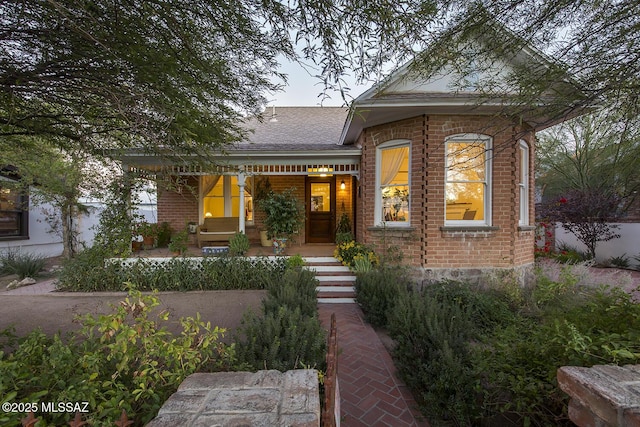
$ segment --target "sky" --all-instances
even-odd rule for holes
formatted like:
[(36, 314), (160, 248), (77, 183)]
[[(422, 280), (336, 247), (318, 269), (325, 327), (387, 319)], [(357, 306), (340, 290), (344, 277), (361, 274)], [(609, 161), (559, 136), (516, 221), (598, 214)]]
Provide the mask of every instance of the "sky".
[[(324, 86), (320, 79), (312, 75), (314, 69), (310, 66), (307, 66), (308, 70), (299, 64), (281, 60), (281, 71), (288, 75), (288, 84), (284, 91), (273, 94), (269, 94), (265, 97), (269, 100), (268, 107), (273, 105), (280, 106), (340, 106), (344, 105), (344, 101), (338, 91), (328, 93), (329, 98), (323, 98), (319, 96), (322, 91)], [(355, 85), (355, 78), (345, 77), (347, 84), (351, 89), (350, 92), (351, 97), (355, 98), (371, 86)]]

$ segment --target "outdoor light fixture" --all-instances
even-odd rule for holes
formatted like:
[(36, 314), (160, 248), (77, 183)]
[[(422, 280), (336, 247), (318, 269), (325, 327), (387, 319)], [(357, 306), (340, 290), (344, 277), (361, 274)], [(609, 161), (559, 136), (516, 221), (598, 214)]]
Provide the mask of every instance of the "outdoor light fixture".
[(340, 189), (343, 190), (345, 190), (346, 186), (345, 182), (346, 181), (342, 180), (340, 185)]

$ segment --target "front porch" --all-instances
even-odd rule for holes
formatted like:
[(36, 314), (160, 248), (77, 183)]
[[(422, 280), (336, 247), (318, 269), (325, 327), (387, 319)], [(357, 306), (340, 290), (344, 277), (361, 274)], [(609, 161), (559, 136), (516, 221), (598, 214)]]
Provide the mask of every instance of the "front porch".
[[(286, 249), (284, 256), (299, 255), (303, 257), (332, 257), (335, 249), (336, 245), (332, 243), (295, 243)], [(171, 257), (176, 256), (167, 248), (154, 248), (152, 249), (145, 249), (133, 253), (132, 257), (150, 258), (155, 257)], [(252, 243), (246, 256), (274, 256), (273, 248), (268, 247), (264, 247), (259, 244)], [(190, 244), (184, 256), (189, 257), (199, 257), (203, 255), (202, 250), (194, 244)], [(229, 246), (224, 243), (220, 243), (219, 246)]]

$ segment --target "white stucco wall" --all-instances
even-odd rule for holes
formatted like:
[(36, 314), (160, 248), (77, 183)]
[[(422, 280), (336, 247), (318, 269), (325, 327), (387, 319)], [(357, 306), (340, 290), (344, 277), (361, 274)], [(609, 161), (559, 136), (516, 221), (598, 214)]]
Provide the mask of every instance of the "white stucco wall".
[[(38, 205), (31, 205), (29, 212), (29, 238), (21, 240), (10, 240), (0, 241), (0, 251), (12, 250), (39, 255), (46, 257), (54, 257), (62, 254), (63, 249), (61, 237), (51, 231), (44, 212), (53, 212), (53, 207), (47, 203)], [(91, 208), (89, 215), (83, 215), (77, 219), (79, 231), (78, 241), (89, 247), (93, 244), (95, 233), (95, 228), (99, 223), (100, 215), (104, 208), (104, 204), (99, 201), (82, 201)], [(137, 208), (137, 213), (143, 216), (147, 222), (153, 223), (157, 222), (156, 200), (154, 196), (145, 192), (141, 198), (141, 202)]]
[(35, 206), (31, 205), (29, 212), (29, 239), (17, 240), (0, 241), (0, 251), (14, 250), (26, 253), (30, 253), (47, 257), (52, 257), (61, 255), (63, 249), (60, 237), (52, 233), (49, 233), (50, 229), (43, 211), (53, 211), (52, 205), (47, 204)]
[[(640, 255), (640, 223), (620, 223), (617, 233), (622, 237), (605, 242), (599, 242), (596, 248), (596, 260), (600, 262), (615, 257), (625, 255), (630, 258)], [(556, 244), (563, 242), (576, 247), (582, 251), (586, 251), (586, 247), (576, 239), (574, 235), (564, 230), (559, 223), (556, 227)], [(631, 260), (632, 264), (636, 261)]]

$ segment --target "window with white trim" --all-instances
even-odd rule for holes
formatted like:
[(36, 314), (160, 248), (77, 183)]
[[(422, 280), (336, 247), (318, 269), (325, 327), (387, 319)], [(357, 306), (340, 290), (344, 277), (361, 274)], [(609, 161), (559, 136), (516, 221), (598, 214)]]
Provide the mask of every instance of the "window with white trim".
[(491, 225), (491, 137), (479, 134), (461, 134), (448, 137), (445, 141), (446, 148), (445, 205), (445, 225), (470, 225), (475, 226)]
[(519, 148), (520, 160), (520, 171), (519, 194), (519, 205), (520, 210), (519, 221), (520, 226), (529, 226), (529, 147), (527, 143), (521, 139)]
[(410, 225), (410, 172), (409, 168), (410, 162), (410, 140), (392, 140), (379, 145), (376, 150), (376, 192), (374, 221), (376, 225), (380, 225), (406, 227)]
[[(202, 176), (200, 184), (202, 207), (202, 213), (203, 217), (239, 217), (240, 209), (239, 203), (240, 197), (240, 189), (236, 176), (225, 175)], [(245, 177), (244, 198), (245, 222), (249, 222), (253, 221), (253, 177)]]

